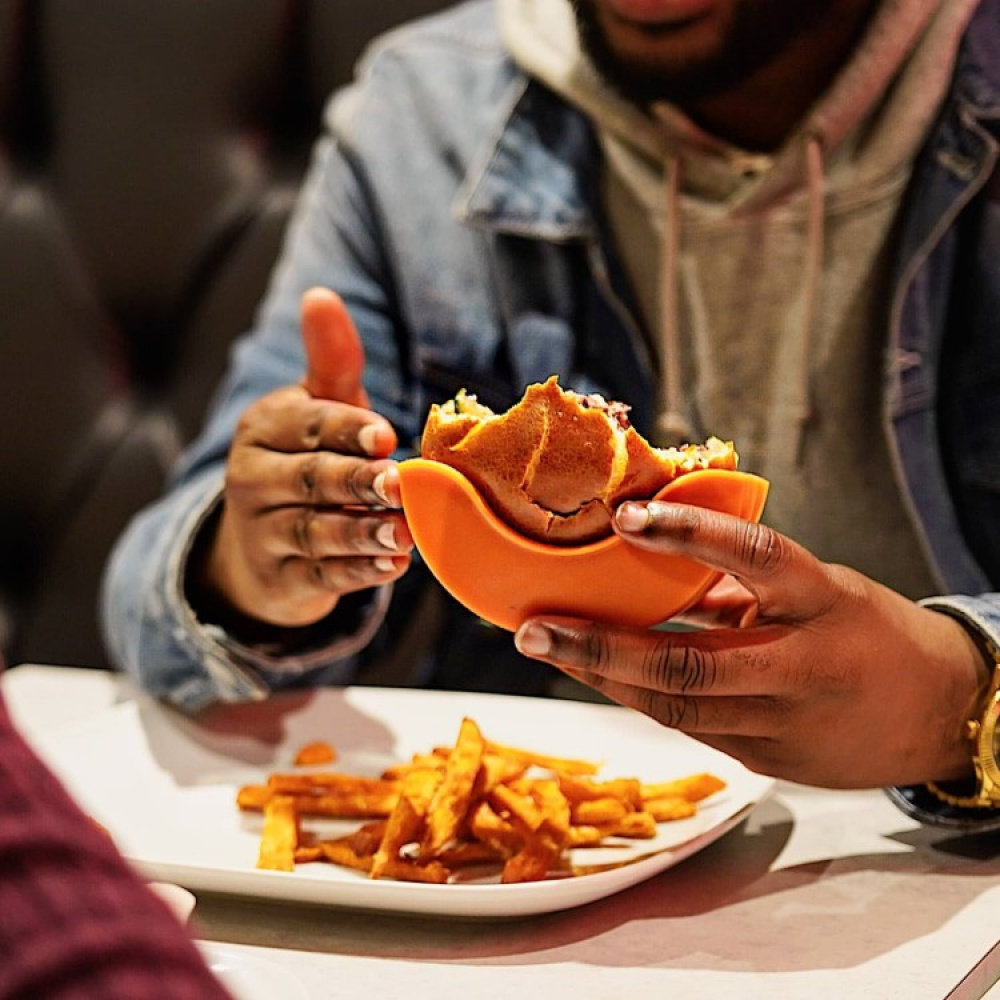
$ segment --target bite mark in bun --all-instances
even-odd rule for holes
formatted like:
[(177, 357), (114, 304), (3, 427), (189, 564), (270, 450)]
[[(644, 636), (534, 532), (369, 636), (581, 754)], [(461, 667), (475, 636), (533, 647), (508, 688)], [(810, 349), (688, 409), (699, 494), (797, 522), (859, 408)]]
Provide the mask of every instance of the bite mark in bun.
[(471, 482), (500, 519), (527, 537), (552, 544), (575, 545), (598, 540), (612, 533), (611, 520), (615, 508), (627, 499), (647, 500), (676, 477), (708, 468), (735, 469), (739, 460), (732, 443), (711, 437), (704, 444), (662, 449), (652, 447), (629, 423), (627, 405), (562, 389), (553, 375), (546, 382), (530, 385), (521, 400), (505, 413), (497, 414), (463, 391), (446, 403), (432, 405), (421, 439), (421, 457), (451, 465)]

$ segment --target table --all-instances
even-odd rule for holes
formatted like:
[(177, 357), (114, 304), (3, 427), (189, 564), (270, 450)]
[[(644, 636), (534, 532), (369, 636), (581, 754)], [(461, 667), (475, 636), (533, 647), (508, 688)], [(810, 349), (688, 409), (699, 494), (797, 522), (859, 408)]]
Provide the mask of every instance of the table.
[[(252, 965), (263, 982), (273, 970), (296, 982), (286, 1000), (354, 997), (368, 993), (410, 1000), (554, 995), (596, 1000), (661, 996), (785, 1000), (826, 997), (925, 1000), (1000, 999), (1000, 903), (1000, 840), (965, 838), (913, 824), (878, 791), (833, 792), (779, 782), (775, 795), (728, 835), (675, 868), (607, 900), (562, 913), (509, 921), (460, 921), (363, 913), (200, 895), (191, 925), (197, 937)], [(16, 720), (29, 739), (129, 697), (127, 681), (105, 672), (26, 665), (7, 671), (0, 683)]]

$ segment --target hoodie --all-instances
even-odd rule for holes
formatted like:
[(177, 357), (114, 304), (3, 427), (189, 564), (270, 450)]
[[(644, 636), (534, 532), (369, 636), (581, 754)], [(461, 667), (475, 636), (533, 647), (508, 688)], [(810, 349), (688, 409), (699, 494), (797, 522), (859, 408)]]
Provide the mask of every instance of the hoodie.
[(741, 149), (703, 131), (676, 106), (634, 106), (608, 86), (581, 52), (570, 0), (496, 0), (504, 42), (516, 63), (591, 117), (604, 153), (605, 208), (646, 326), (652, 333), (660, 362), (659, 443), (714, 434), (735, 440), (743, 467), (767, 477), (773, 485), (764, 519), (826, 560), (846, 563), (916, 600), (940, 591), (898, 490), (886, 438), (886, 415), (880, 412), (894, 223), (917, 153), (938, 110), (952, 71), (959, 41), (978, 0), (882, 0), (850, 58), (785, 143), (770, 155)]

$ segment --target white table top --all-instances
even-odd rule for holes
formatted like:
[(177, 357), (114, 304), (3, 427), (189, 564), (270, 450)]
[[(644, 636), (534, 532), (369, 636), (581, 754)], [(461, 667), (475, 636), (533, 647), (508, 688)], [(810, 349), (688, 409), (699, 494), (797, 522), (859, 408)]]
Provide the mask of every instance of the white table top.
[[(247, 1000), (277, 994), (272, 976), (282, 980), (282, 998), (405, 997), (409, 1000), (558, 995), (593, 1000), (627, 997), (698, 997), (785, 1000), (820, 997), (940, 1000), (1000, 999), (1000, 988), (990, 989), (1000, 976), (1000, 844), (922, 828), (905, 817), (879, 792), (829, 792), (779, 782), (777, 793), (722, 839), (675, 868), (608, 899), (563, 913), (502, 921), (460, 921), (355, 912), (201, 894), (191, 927), (216, 955), (246, 966)], [(7, 671), (0, 682), (15, 718), (29, 739), (96, 712), (127, 696), (127, 685), (110, 674), (69, 668), (24, 666)]]

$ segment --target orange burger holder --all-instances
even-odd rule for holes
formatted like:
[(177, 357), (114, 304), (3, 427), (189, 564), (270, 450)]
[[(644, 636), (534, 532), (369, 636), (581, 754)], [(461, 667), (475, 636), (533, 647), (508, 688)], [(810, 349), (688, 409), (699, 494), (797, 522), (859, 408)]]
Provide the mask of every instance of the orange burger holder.
[[(686, 558), (642, 549), (614, 536), (578, 546), (552, 546), (522, 536), (497, 518), (465, 475), (442, 463), (415, 457), (400, 463), (402, 506), (416, 546), (432, 574), (453, 597), (485, 621), (512, 631), (527, 618), (537, 614), (563, 615), (625, 626), (652, 627), (691, 607), (723, 574)], [(770, 484), (763, 478), (739, 471), (708, 469), (684, 474), (664, 487), (654, 499), (693, 505), (757, 522), (762, 513)]]

